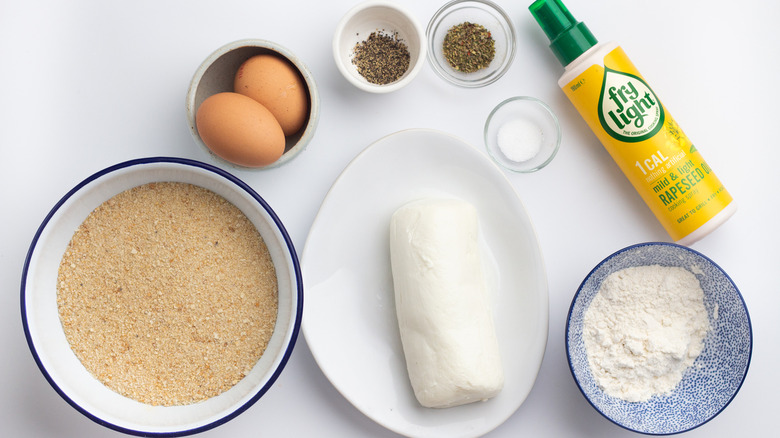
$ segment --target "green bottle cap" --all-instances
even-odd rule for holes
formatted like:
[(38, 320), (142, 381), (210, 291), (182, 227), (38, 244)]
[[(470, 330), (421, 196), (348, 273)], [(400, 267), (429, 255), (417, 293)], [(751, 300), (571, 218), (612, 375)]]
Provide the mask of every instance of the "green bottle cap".
[(585, 24), (576, 20), (560, 0), (537, 0), (528, 8), (551, 42), (549, 47), (561, 63), (566, 66), (598, 42)]

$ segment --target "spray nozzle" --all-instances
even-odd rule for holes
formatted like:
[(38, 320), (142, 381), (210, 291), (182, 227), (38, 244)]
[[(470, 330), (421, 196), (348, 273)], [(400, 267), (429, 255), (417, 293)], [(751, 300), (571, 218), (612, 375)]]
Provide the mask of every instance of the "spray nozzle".
[(585, 24), (576, 20), (560, 0), (537, 0), (528, 8), (550, 41), (550, 48), (561, 63), (565, 66), (578, 57), (598, 42)]

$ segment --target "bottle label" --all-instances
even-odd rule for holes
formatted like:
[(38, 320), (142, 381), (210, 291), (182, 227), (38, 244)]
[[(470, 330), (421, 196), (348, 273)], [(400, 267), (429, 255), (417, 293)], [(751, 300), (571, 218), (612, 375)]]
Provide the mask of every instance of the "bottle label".
[(602, 65), (594, 64), (563, 88), (566, 94), (626, 176), (669, 234), (675, 241), (680, 240), (706, 223), (731, 203), (732, 197), (675, 121), (619, 46), (605, 56)]
[(658, 133), (662, 129), (665, 117), (663, 108), (658, 98), (641, 77), (605, 67), (599, 100), (598, 111), (599, 119), (602, 127), (611, 137), (624, 142), (637, 142), (649, 139)]

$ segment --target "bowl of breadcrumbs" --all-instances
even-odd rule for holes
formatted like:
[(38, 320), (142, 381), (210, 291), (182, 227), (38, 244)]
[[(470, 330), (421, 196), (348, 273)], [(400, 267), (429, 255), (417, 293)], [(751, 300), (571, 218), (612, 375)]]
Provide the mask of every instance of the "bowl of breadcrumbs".
[(152, 158), (126, 161), (93, 174), (67, 193), (49, 212), (34, 236), (24, 265), (21, 287), (21, 310), (26, 339), (37, 365), (56, 392), (81, 413), (100, 424), (133, 435), (181, 436), (209, 430), (237, 416), (260, 398), (276, 380), (289, 359), (299, 331), (302, 314), (303, 285), (296, 251), (283, 225), (269, 205), (249, 186), (225, 171), (200, 162), (175, 158)]

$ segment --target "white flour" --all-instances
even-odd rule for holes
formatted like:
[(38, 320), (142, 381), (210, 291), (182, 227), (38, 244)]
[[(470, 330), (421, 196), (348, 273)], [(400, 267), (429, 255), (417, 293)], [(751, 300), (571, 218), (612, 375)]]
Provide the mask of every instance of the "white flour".
[(684, 372), (702, 352), (704, 338), (710, 326), (703, 300), (703, 292), (696, 277), (686, 269), (654, 265), (628, 268), (616, 272), (607, 277), (586, 312), (584, 320), (584, 340), (591, 370), (598, 384), (607, 394), (631, 402), (644, 401), (657, 394), (663, 394), (673, 390), (682, 378)]

